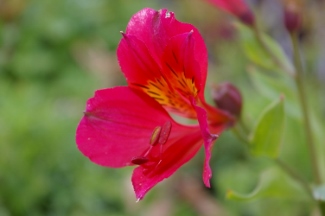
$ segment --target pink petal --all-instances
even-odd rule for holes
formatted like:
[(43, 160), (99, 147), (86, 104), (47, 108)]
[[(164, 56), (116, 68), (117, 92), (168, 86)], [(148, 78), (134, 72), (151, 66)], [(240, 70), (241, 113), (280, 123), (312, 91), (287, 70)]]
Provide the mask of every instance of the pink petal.
[(202, 145), (202, 138), (200, 130), (197, 126), (196, 128), (188, 128), (187, 131), (174, 131), (174, 137), (170, 138), (167, 143), (163, 146), (164, 150), (161, 156), (161, 161), (156, 161), (156, 163), (146, 164), (142, 165), (135, 169), (133, 173), (132, 180), (133, 186), (138, 200), (142, 199), (148, 191), (158, 183), (164, 179), (169, 177), (178, 169), (184, 164), (190, 160), (198, 151)]
[(209, 122), (209, 124), (213, 127), (220, 127), (218, 126), (227, 127), (225, 128), (233, 126), (236, 120), (235, 117), (226, 111), (219, 109), (210, 105), (205, 102), (204, 98), (200, 98), (200, 102), (201, 102), (203, 108), (206, 110)]
[[(164, 51), (162, 59), (163, 64), (163, 68), (165, 72), (167, 78), (172, 86), (178, 85), (181, 90), (186, 94), (194, 95), (193, 87), (196, 87), (196, 90), (204, 92), (206, 71), (202, 71), (199, 62), (203, 59), (196, 59), (195, 52), (196, 41), (193, 36), (193, 32), (188, 32), (172, 37), (168, 43)], [(180, 85), (182, 81), (181, 79), (183, 76), (188, 79), (193, 81), (191, 82), (195, 84), (194, 86)]]
[(142, 155), (148, 149), (152, 133), (155, 127), (163, 124), (168, 121), (174, 122), (163, 108), (154, 100), (142, 92), (136, 92), (127, 87), (115, 87), (115, 88), (96, 91), (94, 97), (88, 100), (85, 114), (78, 126), (76, 134), (76, 139), (79, 150), (93, 162), (100, 165), (112, 167), (122, 167), (127, 165), (131, 165), (131, 160), (135, 157)]
[(152, 80), (156, 77), (161, 77), (161, 69), (160, 62), (154, 60), (146, 45), (141, 41), (134, 36), (130, 35), (123, 34), (123, 38), (120, 42), (117, 51), (118, 58), (121, 69), (127, 79), (128, 83), (135, 83), (139, 84), (144, 85), (146, 84), (148, 80)]
[[(209, 165), (209, 162), (211, 158), (211, 153), (213, 145), (213, 142), (217, 139), (218, 135), (216, 134), (211, 134), (209, 130), (209, 126), (207, 120), (207, 114), (206, 110), (196, 104), (195, 98), (191, 98), (191, 101), (193, 106), (196, 110), (198, 119), (201, 129), (201, 133), (203, 137), (204, 141), (205, 153), (205, 158), (204, 165), (203, 178), (204, 184), (208, 187), (210, 187), (210, 180), (212, 176), (212, 171)], [(219, 133), (225, 128), (220, 127), (218, 127), (218, 133)]]
[[(174, 13), (169, 12), (165, 9), (157, 11), (153, 9), (147, 8), (135, 14), (131, 19), (126, 30), (126, 34), (128, 37), (133, 36), (144, 44), (139, 52), (141, 58), (147, 61), (151, 61), (155, 64), (161, 67), (163, 63), (162, 60), (163, 53), (171, 38), (177, 35), (185, 33), (193, 32), (191, 37), (195, 40), (195, 46), (193, 47), (192, 54), (200, 65), (200, 71), (199, 71), (202, 83), (205, 83), (207, 68), (207, 51), (203, 39), (197, 29), (191, 24), (182, 23), (175, 19)], [(127, 46), (123, 38), (117, 52), (120, 65), (129, 83), (134, 81), (134, 77), (138, 76), (141, 77), (141, 71), (137, 70), (133, 70), (133, 63), (137, 61), (134, 59), (134, 55), (128, 54), (132, 48)], [(149, 71), (152, 73), (156, 73), (160, 70), (157, 67), (155, 70)], [(148, 49), (143, 52), (144, 46)], [(139, 68), (136, 63), (134, 67)], [(152, 57), (147, 58), (148, 54)]]
[(120, 65), (130, 87), (139, 89), (158, 101), (167, 109), (183, 116), (191, 118), (196, 118), (196, 112), (191, 103), (189, 98), (198, 96), (204, 100), (204, 90), (207, 72), (207, 51), (203, 39), (195, 27), (189, 24), (182, 23), (176, 20), (174, 14), (165, 9), (158, 11), (152, 9), (146, 8), (135, 14), (131, 19), (127, 27), (125, 36), (121, 41), (117, 52)]

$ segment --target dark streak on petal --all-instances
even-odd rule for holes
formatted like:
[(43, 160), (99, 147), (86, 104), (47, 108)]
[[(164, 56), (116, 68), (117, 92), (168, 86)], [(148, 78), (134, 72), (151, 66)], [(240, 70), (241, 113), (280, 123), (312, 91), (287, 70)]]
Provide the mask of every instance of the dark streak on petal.
[(177, 64), (178, 62), (178, 60), (176, 55), (172, 49), (172, 54), (176, 62)]
[(159, 80), (161, 79), (157, 79), (157, 81), (162, 85), (160, 86), (164, 86), (164, 84)]
[(172, 73), (177, 77), (179, 76), (177, 74), (170, 65), (166, 62), (165, 63)]
[(163, 98), (153, 97), (152, 96), (153, 99), (161, 101), (165, 101), (164, 100)]
[(153, 94), (157, 96), (159, 96), (161, 95), (157, 93), (152, 91), (148, 91), (148, 93)]
[(146, 86), (141, 84), (135, 83), (130, 84), (133, 85), (143, 88), (148, 89), (150, 89)]
[(182, 79), (178, 79), (178, 81), (182, 86), (183, 88), (187, 88), (186, 87), (182, 81), (184, 80)]
[(151, 82), (149, 83), (158, 89), (160, 90), (162, 89), (158, 87), (155, 83)]

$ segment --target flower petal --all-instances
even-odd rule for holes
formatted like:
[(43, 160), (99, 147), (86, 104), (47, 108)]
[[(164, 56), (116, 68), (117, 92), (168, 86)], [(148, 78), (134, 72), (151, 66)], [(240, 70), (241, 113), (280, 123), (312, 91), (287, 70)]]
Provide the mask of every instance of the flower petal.
[(141, 41), (145, 43), (148, 48), (155, 59), (160, 59), (167, 44), (172, 37), (180, 34), (187, 33), (193, 30), (193, 38), (195, 38), (196, 44), (195, 50), (194, 54), (196, 59), (200, 60), (200, 63), (202, 66), (201, 70), (206, 73), (207, 69), (207, 52), (204, 41), (197, 29), (193, 25), (186, 23), (179, 22), (175, 17), (174, 13), (166, 10), (168, 9), (162, 9), (158, 11), (150, 8), (145, 8), (140, 11), (134, 15), (131, 18), (126, 29), (126, 34), (133, 35)]
[(169, 121), (175, 124), (166, 111), (154, 100), (142, 92), (136, 92), (127, 87), (115, 87), (115, 88), (96, 91), (94, 97), (88, 100), (85, 114), (78, 126), (76, 134), (76, 139), (79, 150), (93, 162), (100, 165), (112, 167), (121, 167), (130, 165), (133, 158), (141, 155), (147, 150), (150, 145), (150, 141), (153, 131), (157, 126)]
[[(196, 59), (195, 54), (195, 50), (196, 42), (192, 31), (186, 33), (180, 34), (171, 38), (168, 43), (164, 51), (162, 58), (162, 65), (168, 79), (173, 85), (180, 81), (180, 75), (190, 80), (195, 84), (195, 86), (190, 86), (191, 88), (187, 90), (192, 90), (192, 88), (195, 87), (200, 91), (204, 86), (204, 75), (206, 75), (206, 71), (202, 71), (199, 63), (201, 60), (205, 61), (206, 59)], [(185, 88), (185, 86), (182, 87)]]
[(221, 125), (228, 127), (232, 127), (235, 122), (236, 118), (226, 111), (214, 107), (204, 101), (204, 98), (200, 98), (200, 103), (203, 105), (201, 105), (206, 111), (208, 116), (209, 124), (213, 127), (217, 127)]
[(196, 128), (190, 128), (185, 132), (177, 132), (173, 138), (170, 138), (168, 142), (164, 146), (164, 150), (161, 156), (161, 160), (155, 162), (157, 163), (145, 164), (140, 166), (135, 169), (132, 176), (132, 181), (136, 196), (138, 200), (142, 199), (148, 191), (158, 183), (164, 179), (170, 176), (178, 169), (184, 164), (190, 160), (198, 151), (202, 145), (202, 138), (200, 130), (197, 126)]
[(189, 24), (182, 23), (176, 20), (173, 13), (166, 10), (157, 11), (147, 8), (142, 10), (133, 16), (130, 21), (123, 39), (121, 41), (117, 52), (120, 65), (130, 87), (139, 89), (145, 92), (169, 110), (190, 118), (196, 118), (196, 113), (191, 104), (188, 96), (195, 96), (199, 93), (203, 98), (207, 71), (207, 51), (203, 39), (195, 27)]
[(123, 37), (118, 47), (117, 52), (119, 62), (121, 69), (124, 74), (126, 78), (128, 83), (135, 83), (141, 85), (145, 85), (149, 80), (153, 80), (157, 77), (161, 77), (161, 69), (160, 62), (155, 60), (145, 44), (133, 35), (128, 35), (123, 33)]
[(200, 91), (204, 93), (204, 83), (201, 82), (202, 79), (199, 65), (193, 54), (195, 42), (192, 36), (192, 32), (189, 32), (172, 37), (164, 51), (161, 62), (163, 74), (159, 77), (148, 82), (148, 84), (143, 83), (142, 85), (133, 83), (129, 84), (135, 88), (140, 88), (150, 96), (154, 98), (168, 110), (188, 118), (196, 118), (196, 113), (191, 104), (189, 97), (196, 97)]
[(191, 98), (191, 101), (193, 106), (196, 110), (199, 123), (201, 128), (201, 132), (204, 140), (205, 153), (205, 157), (203, 174), (203, 178), (204, 184), (208, 187), (210, 187), (210, 180), (212, 176), (212, 171), (209, 165), (209, 162), (211, 158), (211, 153), (214, 141), (217, 139), (218, 135), (223, 130), (225, 129), (225, 127), (219, 126), (216, 130), (215, 132), (218, 133), (218, 134), (211, 134), (209, 130), (209, 126), (207, 120), (207, 114), (206, 110), (196, 104), (195, 98)]

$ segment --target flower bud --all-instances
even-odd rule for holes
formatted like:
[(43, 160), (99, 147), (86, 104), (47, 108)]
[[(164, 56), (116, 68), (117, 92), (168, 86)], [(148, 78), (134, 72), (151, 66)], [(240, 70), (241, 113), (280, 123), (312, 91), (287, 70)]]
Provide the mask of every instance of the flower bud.
[(296, 32), (296, 31), (300, 30), (302, 21), (302, 5), (300, 1), (298, 0), (285, 0), (284, 11), (284, 23), (287, 30), (291, 33)]
[(240, 21), (250, 27), (254, 25), (255, 21), (255, 19), (254, 15), (251, 10), (248, 10), (244, 12), (245, 13), (240, 14), (238, 18), (239, 18)]
[(213, 86), (212, 89), (211, 94), (214, 101), (218, 108), (222, 110), (226, 111), (236, 117), (239, 118), (241, 113), (242, 107), (242, 97), (240, 91), (235, 86), (228, 82), (224, 82), (226, 83), (219, 84), (218, 86)]
[(214, 5), (218, 8), (224, 11), (237, 17), (240, 21), (249, 26), (253, 26), (255, 21), (254, 15), (249, 7), (245, 2), (245, 0), (206, 0), (209, 2)]

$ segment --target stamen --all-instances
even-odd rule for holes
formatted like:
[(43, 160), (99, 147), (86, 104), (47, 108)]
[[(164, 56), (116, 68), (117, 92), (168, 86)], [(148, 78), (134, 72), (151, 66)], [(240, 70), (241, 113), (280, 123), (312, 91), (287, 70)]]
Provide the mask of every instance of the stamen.
[(165, 144), (167, 141), (170, 134), (172, 125), (170, 121), (168, 121), (163, 125), (158, 142), (160, 144)]
[(158, 126), (153, 130), (152, 136), (151, 134), (150, 145), (154, 146), (158, 143), (159, 135), (160, 137), (161, 128), (162, 127)]
[(148, 162), (149, 159), (148, 158), (139, 156), (140, 157), (136, 157), (132, 158), (131, 162), (134, 164), (139, 165), (143, 164), (147, 162)]

